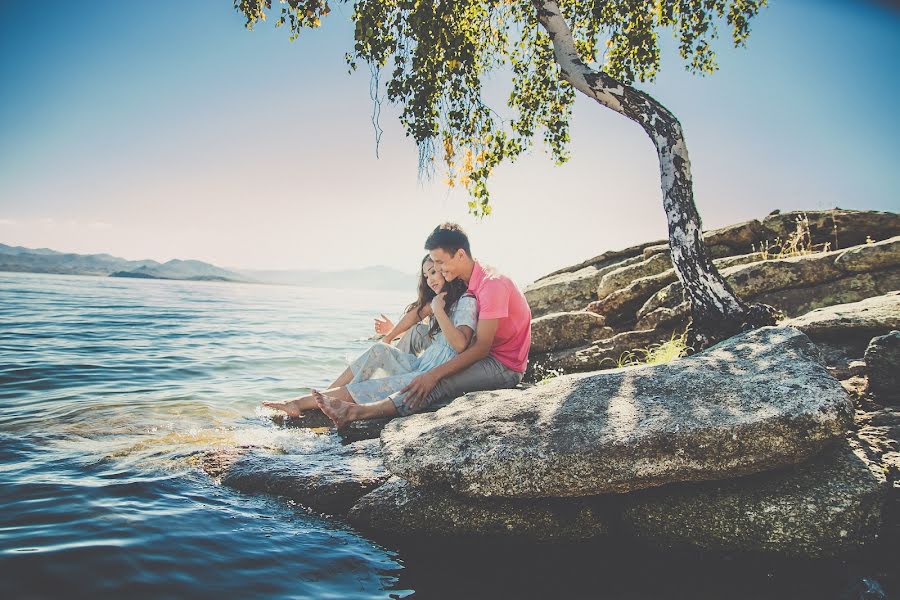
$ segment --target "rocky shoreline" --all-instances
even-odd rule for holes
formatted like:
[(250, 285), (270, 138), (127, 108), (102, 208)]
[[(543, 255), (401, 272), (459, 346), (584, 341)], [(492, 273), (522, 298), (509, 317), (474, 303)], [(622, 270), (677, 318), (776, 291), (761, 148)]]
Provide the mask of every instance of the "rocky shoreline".
[[(683, 325), (677, 284), (666, 282), (666, 248), (651, 244), (604, 255), (541, 279), (528, 289), (530, 303), (537, 293), (533, 352), (552, 369), (568, 373), (510, 390), (473, 393), (409, 418), (353, 424), (338, 433), (346, 442), (340, 452), (300, 459), (252, 447), (213, 449), (203, 457), (202, 469), (229, 487), (287, 497), (316, 511), (341, 517), (372, 536), (422, 538), (433, 536), (547, 541), (632, 540), (662, 548), (689, 547), (716, 553), (739, 552), (810, 558), (844, 556), (883, 544), (897, 548), (900, 480), (900, 399), (896, 379), (900, 369), (900, 216), (890, 213), (829, 211), (808, 215), (810, 245), (822, 245), (837, 230), (842, 247), (782, 259), (739, 252), (780, 229), (786, 240), (797, 214), (787, 213), (705, 234), (720, 260), (734, 259), (723, 271), (742, 295), (772, 303), (788, 317), (776, 326), (746, 332), (691, 356), (663, 364), (614, 368), (618, 353), (662, 340)], [(279, 420), (281, 426), (318, 428), (329, 424), (313, 410), (299, 419)], [(646, 329), (637, 328), (660, 310), (672, 311)]]

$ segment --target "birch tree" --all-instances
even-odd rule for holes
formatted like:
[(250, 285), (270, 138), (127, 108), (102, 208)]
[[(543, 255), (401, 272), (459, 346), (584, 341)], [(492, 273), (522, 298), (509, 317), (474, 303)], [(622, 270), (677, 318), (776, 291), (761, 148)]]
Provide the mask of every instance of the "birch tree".
[[(673, 264), (691, 307), (689, 342), (696, 351), (747, 328), (774, 323), (772, 308), (743, 302), (714, 267), (703, 240), (700, 217), (695, 205), (689, 156), (681, 125), (671, 110), (634, 84), (654, 80), (660, 66), (659, 34), (672, 32), (685, 67), (695, 74), (710, 74), (718, 68), (712, 44), (721, 28), (727, 30), (734, 45), (743, 45), (750, 33), (750, 23), (767, 0), (359, 0), (347, 3), (355, 26), (353, 48), (344, 56), (351, 71), (364, 63), (371, 71), (375, 102), (383, 88), (386, 100), (401, 107), (400, 123), (419, 148), (419, 172), (429, 177), (439, 167), (448, 185), (466, 188), (470, 213), (483, 218), (492, 212), (488, 182), (494, 169), (504, 161), (515, 161), (540, 135), (557, 165), (567, 161), (572, 107), (578, 92), (639, 125), (654, 146), (659, 160), (661, 189)], [(270, 0), (235, 0), (235, 8), (245, 16), (248, 29), (270, 18), (294, 39), (307, 29), (319, 27), (332, 10), (327, 0), (282, 0), (274, 10)], [(509, 78), (508, 117), (501, 116), (484, 98), (483, 85), (489, 75)]]

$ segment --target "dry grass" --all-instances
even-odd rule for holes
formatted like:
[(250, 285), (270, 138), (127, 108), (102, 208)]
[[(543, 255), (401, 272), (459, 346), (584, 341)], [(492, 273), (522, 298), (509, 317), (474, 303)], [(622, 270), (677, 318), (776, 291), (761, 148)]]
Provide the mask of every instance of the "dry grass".
[[(777, 259), (814, 254), (831, 251), (831, 242), (816, 245), (812, 243), (808, 217), (805, 213), (795, 219), (795, 230), (783, 240), (779, 237), (771, 242), (767, 240), (761, 243), (759, 249), (752, 245), (753, 251), (761, 254), (761, 260)], [(834, 227), (834, 236), (837, 240), (837, 223)]]

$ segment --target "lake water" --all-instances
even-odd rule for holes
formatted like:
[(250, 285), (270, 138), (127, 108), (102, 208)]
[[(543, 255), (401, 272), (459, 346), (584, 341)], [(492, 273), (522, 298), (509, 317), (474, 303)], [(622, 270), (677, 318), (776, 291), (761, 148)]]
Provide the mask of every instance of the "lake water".
[(715, 558), (591, 544), (543, 545), (422, 541), (414, 546), (386, 547), (362, 536), (338, 520), (321, 517), (287, 501), (263, 495), (246, 495), (217, 485), (198, 469), (198, 455), (214, 447), (257, 444), (296, 454), (326, 452), (339, 444), (335, 435), (275, 426), (259, 403), (327, 385), (369, 342), (374, 314), (396, 314), (414, 295), (397, 292), (319, 290), (279, 286), (0, 273), (0, 598), (112, 597), (145, 598), (426, 598), (499, 597), (522, 598), (862, 598), (866, 589), (888, 589), (883, 567), (867, 560), (794, 562)]

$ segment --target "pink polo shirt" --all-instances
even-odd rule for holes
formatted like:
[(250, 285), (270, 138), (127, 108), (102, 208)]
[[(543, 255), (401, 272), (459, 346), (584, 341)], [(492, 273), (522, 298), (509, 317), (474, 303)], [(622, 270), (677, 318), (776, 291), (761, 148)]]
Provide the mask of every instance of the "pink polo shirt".
[(477, 260), (468, 285), (468, 291), (475, 295), (478, 303), (478, 320), (499, 319), (498, 327), (489, 354), (502, 364), (514, 371), (523, 373), (526, 369), (531, 341), (531, 310), (524, 296), (512, 280), (489, 267), (485, 268)]

